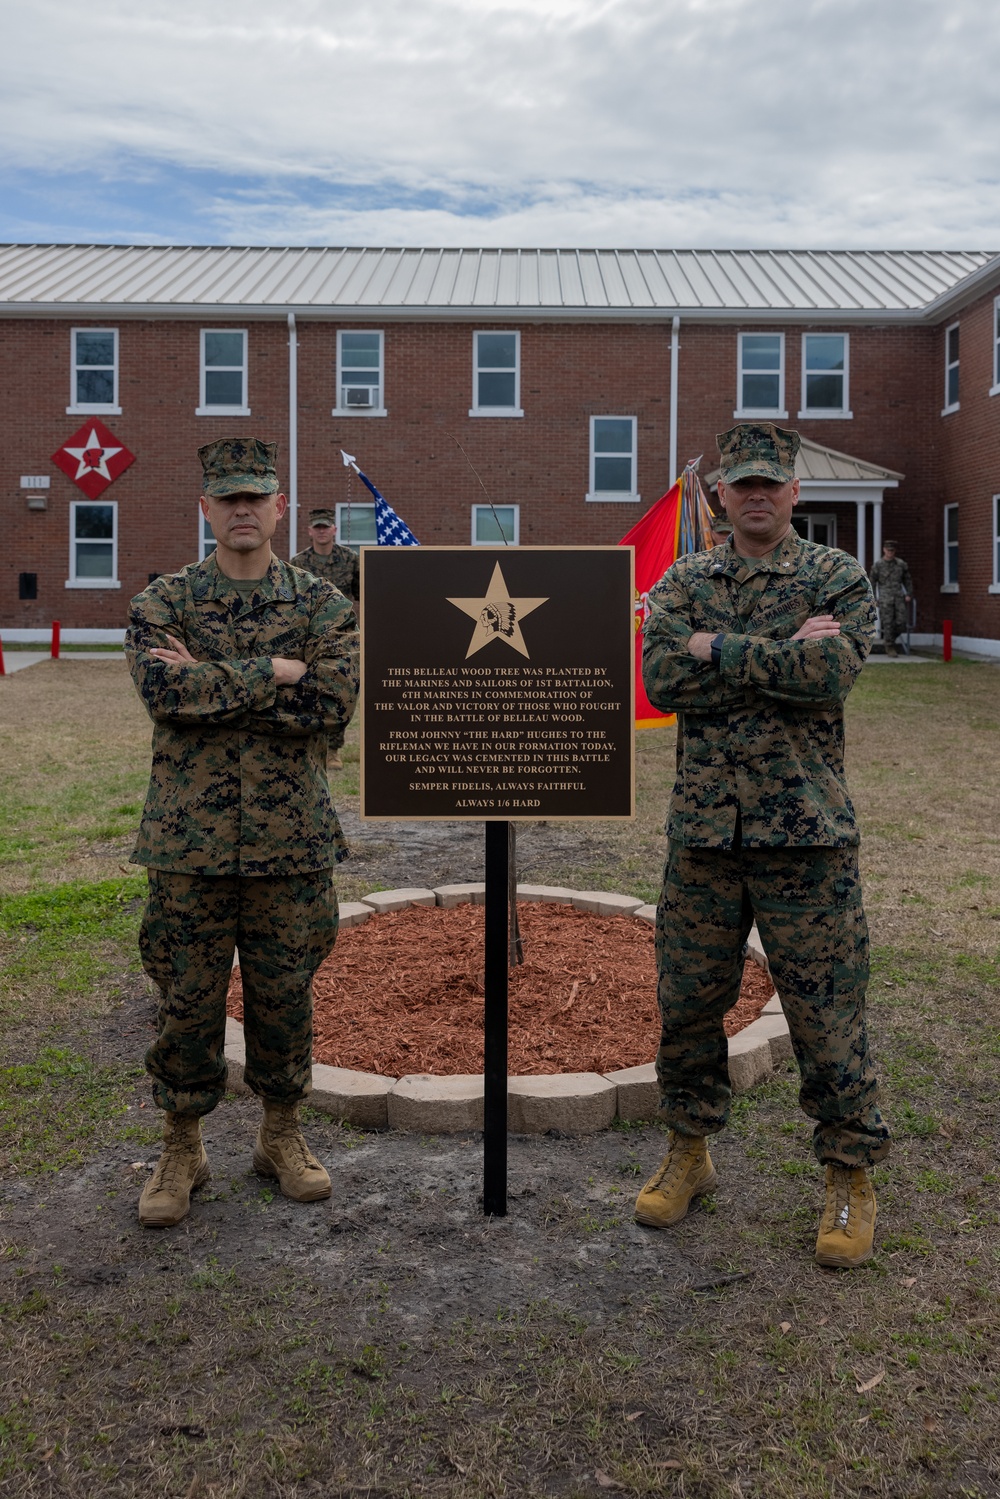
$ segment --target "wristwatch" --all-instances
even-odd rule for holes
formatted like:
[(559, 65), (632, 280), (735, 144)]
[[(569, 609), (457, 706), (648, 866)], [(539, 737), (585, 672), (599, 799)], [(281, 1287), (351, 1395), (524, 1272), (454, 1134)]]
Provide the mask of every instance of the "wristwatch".
[(710, 645), (711, 657), (711, 664), (718, 670), (721, 665), (721, 655), (722, 645), (725, 637), (723, 633), (718, 633), (712, 640)]

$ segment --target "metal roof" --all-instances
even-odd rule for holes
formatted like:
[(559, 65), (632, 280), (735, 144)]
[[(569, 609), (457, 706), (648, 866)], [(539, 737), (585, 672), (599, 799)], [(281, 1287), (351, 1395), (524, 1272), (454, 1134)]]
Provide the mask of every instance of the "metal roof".
[[(894, 487), (905, 478), (904, 474), (881, 465), (848, 455), (802, 436), (795, 464), (795, 476), (805, 484), (879, 485), (885, 487)], [(715, 486), (722, 472), (717, 466), (706, 478), (706, 483)]]
[(879, 318), (915, 320), (935, 315), (1000, 271), (998, 252), (972, 251), (473, 249), (0, 244), (0, 308), (12, 314), (180, 315), (275, 316), (291, 311), (304, 316), (547, 316), (659, 318), (676, 314), (708, 318)]

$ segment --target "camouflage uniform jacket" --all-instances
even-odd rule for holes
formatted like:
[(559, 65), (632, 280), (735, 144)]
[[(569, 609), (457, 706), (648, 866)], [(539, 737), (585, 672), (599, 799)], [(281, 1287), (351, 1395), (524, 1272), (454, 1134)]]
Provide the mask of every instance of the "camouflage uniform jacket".
[[(643, 680), (652, 705), (678, 714), (677, 776), (667, 823), (669, 838), (681, 846), (731, 848), (739, 814), (746, 846), (850, 846), (860, 841), (843, 768), (843, 703), (872, 646), (875, 616), (871, 587), (861, 566), (844, 552), (803, 541), (793, 530), (770, 555), (757, 559), (742, 559), (729, 543), (677, 560), (651, 592), (644, 630)], [(842, 626), (839, 637), (803, 642), (790, 639), (808, 617), (831, 612)], [(724, 633), (719, 667), (692, 657), (685, 649), (692, 632)]]
[[(154, 722), (152, 773), (133, 862), (172, 871), (213, 876), (286, 876), (326, 868), (347, 856), (347, 847), (330, 795), (326, 772), (327, 742), (339, 743), (354, 710), (358, 681), (358, 637), (351, 603), (324, 581), (306, 576), (275, 559), (257, 587), (244, 599), (219, 569), (214, 554), (171, 575), (160, 577), (131, 602), (125, 648), (134, 683)], [(309, 667), (297, 685), (276, 687), (272, 655), (307, 661)], [(184, 642), (197, 664), (168, 664), (149, 654), (152, 647), (169, 648), (168, 633)]]
[(896, 557), (891, 559), (880, 559), (873, 564), (869, 576), (880, 597), (913, 595), (912, 579), (908, 565), (903, 559)]
[(331, 583), (356, 603), (359, 598), (360, 563), (358, 555), (349, 548), (334, 543), (331, 553), (327, 555), (318, 554), (310, 547), (291, 558), (291, 565), (304, 570)]

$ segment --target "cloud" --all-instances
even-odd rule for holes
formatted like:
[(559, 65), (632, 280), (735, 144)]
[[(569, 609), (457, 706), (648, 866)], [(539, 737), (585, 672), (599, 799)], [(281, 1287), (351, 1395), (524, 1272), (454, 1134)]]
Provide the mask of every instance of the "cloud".
[[(97, 238), (123, 238), (130, 222), (143, 237), (262, 242), (894, 245), (1000, 244), (996, 155), (1000, 34), (979, 0), (778, 0), (387, 0), (304, 0), (277, 8), (272, 0), (174, 0), (35, 1), (19, 11), (0, 62), (0, 128), (8, 176), (23, 196), (8, 209), (6, 229), (106, 225)], [(53, 189), (75, 179), (93, 211), (65, 214), (66, 195)], [(171, 189), (154, 199), (143, 188), (154, 179)]]

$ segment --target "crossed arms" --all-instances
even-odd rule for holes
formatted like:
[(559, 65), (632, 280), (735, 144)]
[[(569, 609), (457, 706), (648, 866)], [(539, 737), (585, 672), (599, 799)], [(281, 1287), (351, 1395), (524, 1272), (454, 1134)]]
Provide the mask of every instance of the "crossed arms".
[[(874, 633), (874, 608), (869, 583), (861, 568), (845, 568), (818, 582), (811, 614), (783, 638), (745, 632), (728, 606), (728, 596), (714, 593), (711, 579), (687, 577), (675, 565), (650, 594), (650, 612), (644, 628), (643, 679), (650, 702), (660, 710), (705, 714), (745, 705), (754, 696), (804, 706), (832, 705), (846, 698), (869, 651)], [(707, 611), (721, 620), (716, 629), (692, 628), (695, 622), (701, 624)], [(711, 642), (719, 634), (723, 635), (718, 666), (712, 664)]]
[(185, 725), (225, 725), (263, 734), (301, 736), (322, 732), (335, 735), (346, 727), (353, 713), (358, 688), (358, 636), (349, 602), (331, 590), (328, 597), (320, 598), (308, 616), (303, 661), (280, 655), (261, 655), (242, 659), (198, 660), (182, 637), (182, 626), (168, 597), (147, 592), (132, 606), (125, 650), (137, 689), (154, 721)]

